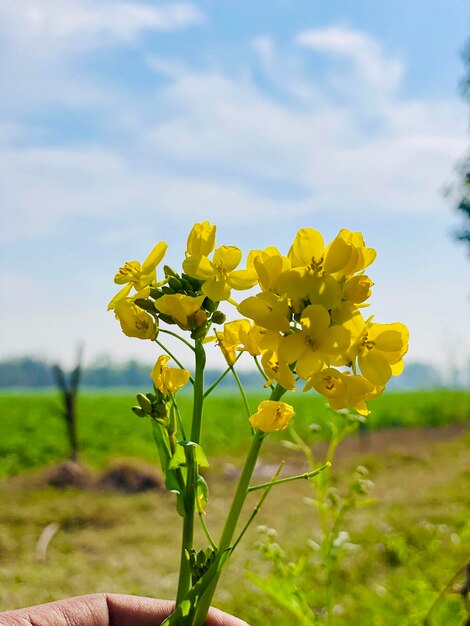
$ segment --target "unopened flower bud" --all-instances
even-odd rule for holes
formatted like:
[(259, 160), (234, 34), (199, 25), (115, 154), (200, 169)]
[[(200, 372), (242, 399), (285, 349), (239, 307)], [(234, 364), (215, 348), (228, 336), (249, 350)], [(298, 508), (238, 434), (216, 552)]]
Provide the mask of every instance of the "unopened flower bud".
[(163, 266), (164, 275), (167, 277), (178, 277), (178, 275), (170, 266), (166, 265)]
[(147, 413), (139, 406), (133, 406), (131, 410), (138, 416), (141, 417), (146, 417), (147, 415)]
[(178, 278), (174, 277), (170, 277), (168, 281), (168, 284), (171, 289), (178, 293), (182, 291), (183, 287), (181, 282)]
[(137, 393), (137, 400), (139, 403), (141, 407), (146, 413), (147, 414), (151, 414), (152, 410), (152, 405), (151, 401), (147, 398), (147, 396), (141, 393)]
[(226, 321), (226, 316), (222, 311), (216, 310), (212, 315), (211, 319), (213, 323), (218, 324), (222, 324)]

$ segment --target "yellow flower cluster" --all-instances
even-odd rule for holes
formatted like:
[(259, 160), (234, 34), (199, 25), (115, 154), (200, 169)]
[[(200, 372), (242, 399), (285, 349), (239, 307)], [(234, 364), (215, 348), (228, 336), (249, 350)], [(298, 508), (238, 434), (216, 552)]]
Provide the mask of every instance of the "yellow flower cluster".
[[(259, 358), (269, 384), (276, 380), (284, 389), (294, 391), (298, 380), (304, 381), (304, 391), (313, 388), (326, 397), (332, 409), (352, 408), (364, 415), (368, 414), (366, 401), (379, 395), (392, 375), (399, 375), (403, 369), (403, 357), (408, 347), (408, 330), (402, 323), (376, 324), (371, 316), (365, 319), (361, 313), (371, 295), (373, 282), (365, 272), (377, 255), (374, 249), (366, 247), (362, 234), (344, 229), (327, 245), (319, 232), (309, 227), (299, 230), (287, 254), (283, 254), (275, 247), (250, 251), (245, 269), (238, 269), (242, 258), (242, 251), (234, 246), (216, 246), (216, 227), (206, 221), (195, 225), (189, 235), (181, 275), (164, 265), (165, 279), (157, 283), (156, 268), (163, 258), (167, 247), (163, 242), (158, 243), (142, 265), (135, 261), (125, 263), (115, 276), (115, 283), (125, 285), (109, 304), (126, 335), (143, 339), (156, 339), (161, 320), (190, 332), (192, 339), (205, 339), (211, 325), (223, 323), (226, 317), (218, 308), (220, 301), (229, 301), (244, 318), (229, 322), (214, 335), (229, 365), (233, 365), (241, 350)], [(251, 419), (253, 426), (268, 431), (284, 428), (293, 414), (280, 402), (275, 405), (263, 405)], [(173, 393), (161, 373), (166, 362), (158, 362), (151, 377), (169, 393)], [(237, 305), (232, 298), (232, 290), (245, 290), (259, 286), (259, 292), (249, 296)]]

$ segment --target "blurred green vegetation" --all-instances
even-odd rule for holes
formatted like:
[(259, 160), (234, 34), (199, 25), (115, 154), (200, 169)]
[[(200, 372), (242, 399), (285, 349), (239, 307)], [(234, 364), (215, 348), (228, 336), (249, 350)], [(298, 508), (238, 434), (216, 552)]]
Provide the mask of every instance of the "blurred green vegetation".
[[(66, 458), (68, 453), (65, 427), (59, 413), (59, 396), (49, 393), (28, 393), (23, 394), (4, 393), (0, 395), (0, 476), (12, 475)], [(83, 462), (102, 468), (115, 456), (136, 457), (151, 461), (157, 459), (149, 422), (134, 415), (129, 408), (135, 403), (135, 397), (130, 391), (117, 394), (87, 392), (80, 395), (78, 401), (78, 435)], [(366, 427), (372, 430), (402, 426), (411, 427), (434, 426), (470, 421), (470, 391), (443, 391), (387, 393), (370, 403), (371, 413)], [(234, 392), (215, 393), (209, 396), (205, 405), (203, 446), (208, 455), (236, 454), (245, 449), (250, 439), (249, 425), (240, 397)], [(327, 420), (329, 412), (322, 397), (298, 393), (288, 395), (286, 399), (294, 405), (296, 412), (295, 422), (297, 431), (308, 440), (311, 424), (317, 424), (321, 429)], [(179, 403), (183, 418), (190, 414), (191, 398), (189, 394), (180, 394)], [(254, 413), (259, 402), (267, 396), (260, 393), (249, 395), (250, 408)], [(282, 432), (269, 437), (273, 443), (286, 437)]]

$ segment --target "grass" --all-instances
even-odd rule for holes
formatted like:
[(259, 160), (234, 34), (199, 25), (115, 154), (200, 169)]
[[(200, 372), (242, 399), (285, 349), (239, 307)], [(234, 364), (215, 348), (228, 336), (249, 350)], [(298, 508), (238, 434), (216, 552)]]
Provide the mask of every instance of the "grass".
[[(358, 463), (366, 465), (374, 482), (375, 505), (352, 512), (344, 525), (357, 549), (351, 552), (342, 563), (336, 585), (338, 592), (335, 626), (358, 624), (362, 626), (418, 626), (439, 592), (468, 558), (470, 552), (469, 495), (470, 441), (467, 435), (445, 441), (428, 441), (417, 433), (388, 452), (374, 450), (375, 440), (394, 437), (394, 431), (371, 436), (371, 447), (367, 452), (341, 455), (334, 469), (339, 490)], [(161, 493), (130, 496), (89, 491), (37, 489), (27, 475), (0, 481), (0, 610), (96, 591), (119, 592), (171, 598), (175, 594), (180, 526), (172, 496)], [(316, 514), (303, 503), (311, 488), (307, 481), (276, 487), (271, 493), (256, 523), (276, 528), (278, 540), (292, 559), (302, 554), (308, 557), (307, 566), (299, 582), (305, 587), (310, 605), (321, 610), (324, 600), (320, 581), (322, 574), (313, 552), (306, 547), (306, 539), (319, 535)], [(294, 620), (264, 596), (244, 575), (247, 570), (266, 576), (270, 567), (252, 547), (259, 535), (252, 527), (229, 565), (216, 598), (217, 605), (244, 618), (253, 626), (272, 624), (298, 626)], [(217, 457), (207, 477), (211, 493), (206, 523), (218, 534), (235, 483), (222, 479), (225, 457)], [(46, 563), (38, 563), (36, 556), (37, 542), (45, 527), (54, 521), (60, 528), (49, 545)], [(285, 455), (278, 443), (273, 445), (272, 454)], [(289, 457), (289, 464), (302, 462), (296, 455)], [(436, 624), (455, 624), (453, 620), (440, 620)], [(449, 610), (458, 611), (458, 606), (455, 602)], [(115, 438), (125, 430), (113, 431)]]
[[(50, 393), (2, 393), (0, 397), (0, 476), (9, 476), (63, 459), (68, 454), (63, 421), (58, 413), (58, 397)], [(129, 410), (136, 400), (130, 392), (118, 394), (81, 393), (79, 401), (79, 435), (84, 462), (98, 468), (104, 467), (115, 456), (137, 457), (153, 462), (156, 458), (149, 422), (138, 418)], [(428, 392), (388, 393), (371, 402), (372, 413), (368, 422), (371, 430), (402, 426), (439, 426), (451, 423), (468, 421), (470, 417), (470, 391), (438, 391)], [(225, 394), (215, 393), (208, 398), (205, 408), (203, 445), (208, 455), (237, 454), (245, 449), (250, 436), (248, 424), (242, 403), (234, 392)], [(310, 423), (324, 425), (328, 417), (328, 411), (321, 396), (299, 394), (287, 396), (296, 409), (296, 427), (301, 434), (308, 436)], [(191, 401), (190, 396), (182, 394), (179, 401), (183, 416), (189, 414)], [(255, 411), (259, 401), (267, 396), (251, 394), (249, 398), (251, 410)], [(285, 436), (281, 433), (271, 438), (273, 442)]]

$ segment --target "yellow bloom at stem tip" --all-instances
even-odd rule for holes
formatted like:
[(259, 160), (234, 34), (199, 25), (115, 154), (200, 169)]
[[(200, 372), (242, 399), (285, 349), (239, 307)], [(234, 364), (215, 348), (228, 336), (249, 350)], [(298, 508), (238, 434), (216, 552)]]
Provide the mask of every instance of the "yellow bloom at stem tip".
[(207, 222), (194, 225), (188, 240), (187, 257), (183, 263), (183, 269), (186, 274), (203, 282), (201, 289), (206, 296), (215, 302), (229, 300), (232, 288), (238, 290), (249, 289), (257, 283), (257, 275), (254, 269), (236, 270), (241, 261), (242, 253), (237, 246), (221, 246), (214, 251), (212, 261), (207, 257), (213, 246), (213, 237), (215, 233)]
[(156, 338), (157, 333), (157, 329), (155, 321), (153, 317), (135, 304), (132, 300), (127, 299), (119, 302), (115, 308), (115, 317), (119, 320), (123, 333), (130, 337), (135, 337), (141, 339), (148, 339), (152, 340)]
[(187, 245), (186, 257), (195, 256), (207, 256), (211, 253), (215, 246), (216, 226), (212, 225), (207, 221), (196, 223), (193, 227), (188, 238)]
[(155, 308), (161, 313), (170, 317), (184, 330), (190, 330), (203, 325), (207, 320), (207, 313), (201, 309), (202, 304), (205, 299), (205, 295), (194, 297), (182, 294), (166, 294), (159, 298), (155, 302)]
[(249, 418), (251, 425), (255, 428), (265, 432), (274, 432), (286, 429), (288, 426), (294, 414), (294, 410), (292, 406), (281, 401), (266, 400), (261, 402), (258, 407), (258, 411)]
[(167, 249), (167, 244), (164, 242), (159, 242), (152, 250), (148, 256), (142, 264), (137, 261), (130, 261), (125, 263), (119, 270), (114, 279), (115, 284), (125, 285), (113, 298), (108, 305), (108, 310), (114, 309), (118, 303), (128, 297), (133, 287), (139, 292), (156, 281), (156, 268), (163, 258)]
[(158, 359), (151, 373), (151, 377), (156, 387), (163, 395), (168, 396), (175, 393), (180, 389), (187, 384), (190, 378), (190, 372), (184, 369), (178, 368), (167, 367), (166, 364), (170, 359), (170, 357), (166, 355), (161, 355)]

